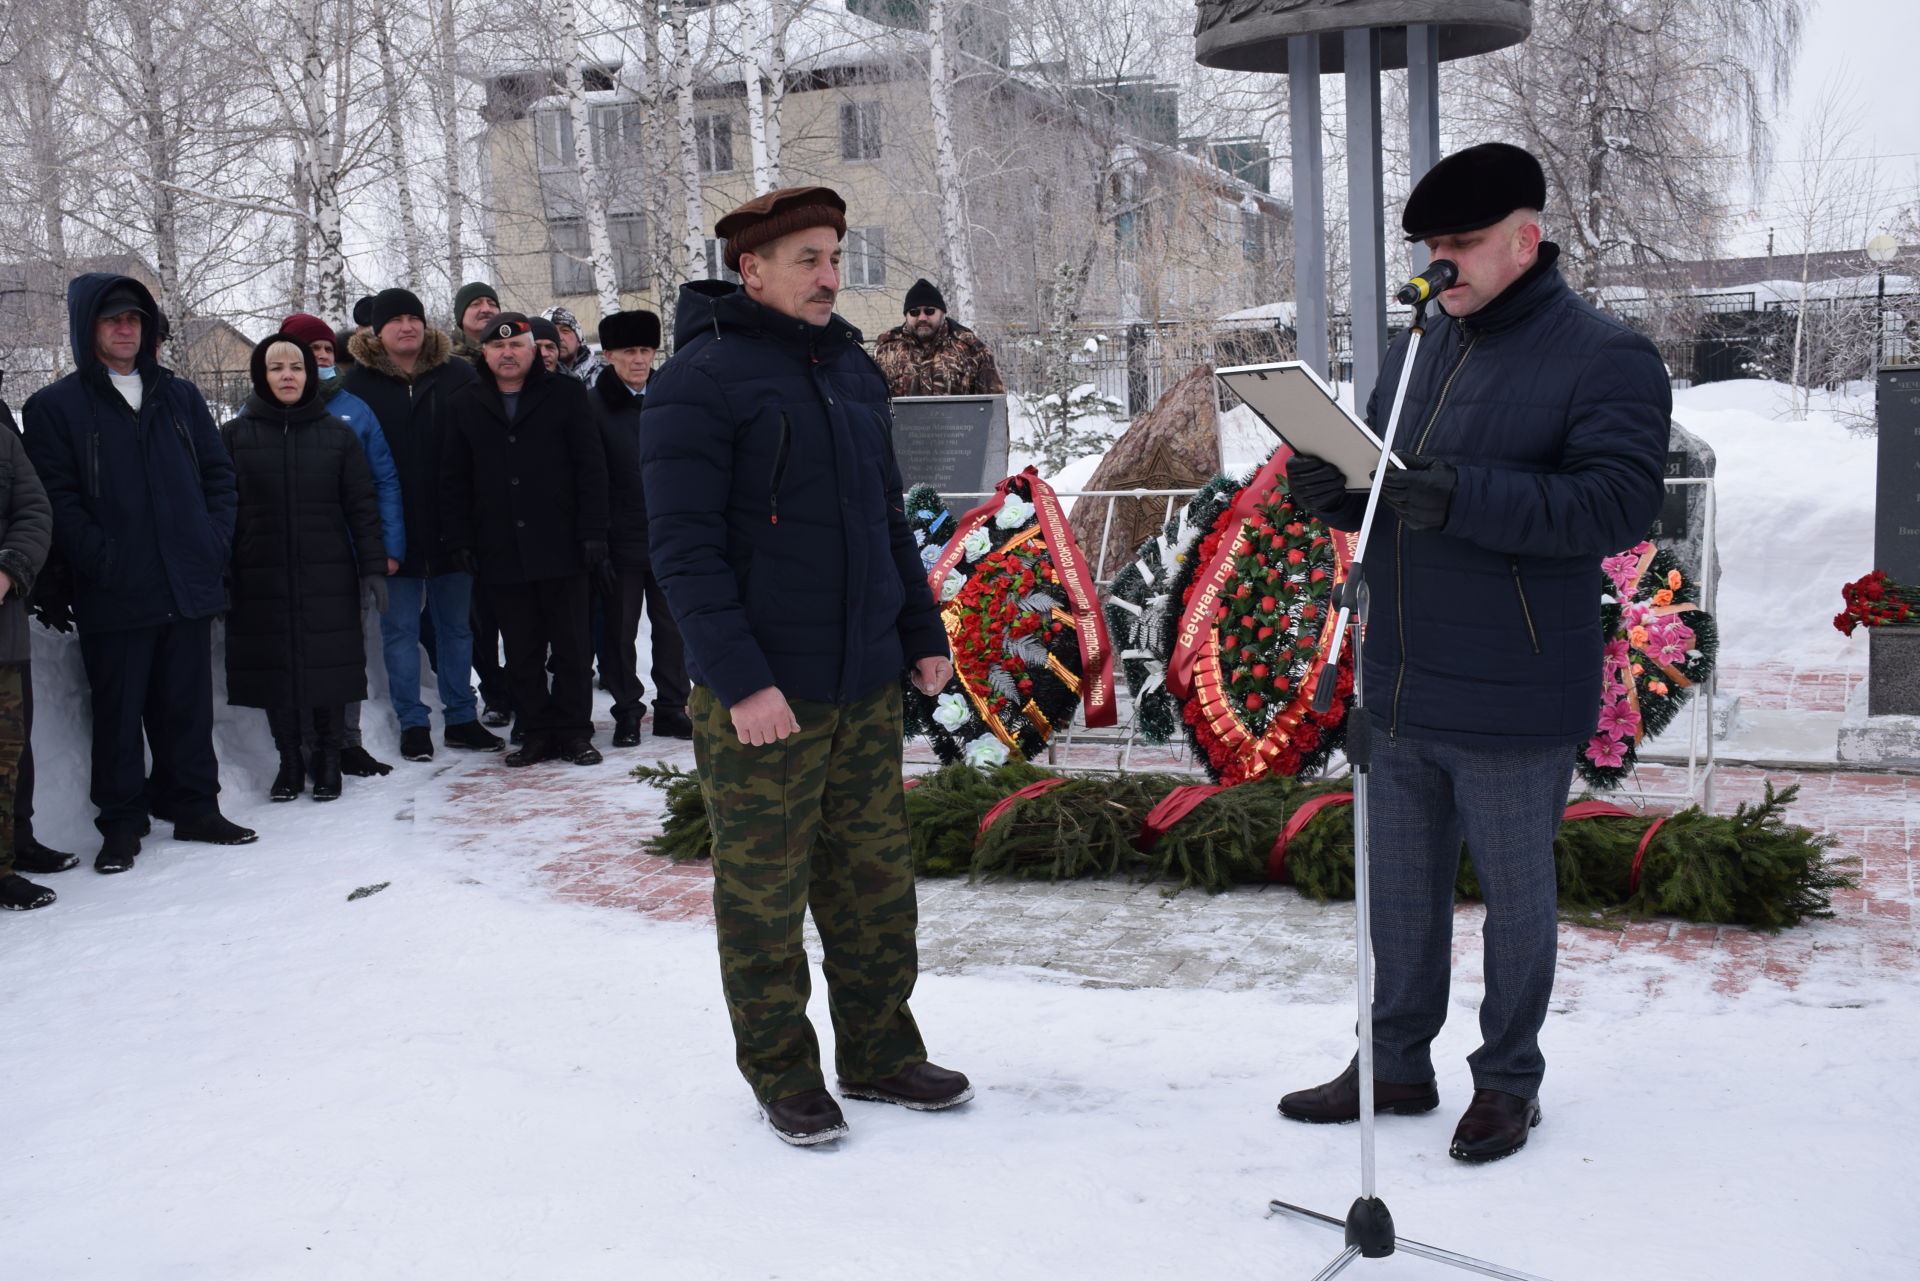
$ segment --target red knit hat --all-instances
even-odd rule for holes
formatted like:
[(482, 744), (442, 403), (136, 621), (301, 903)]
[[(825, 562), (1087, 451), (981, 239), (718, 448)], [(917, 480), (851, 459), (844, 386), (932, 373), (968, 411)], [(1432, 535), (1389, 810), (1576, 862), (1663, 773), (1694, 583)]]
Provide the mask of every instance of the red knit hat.
[(838, 193), (824, 186), (807, 186), (777, 190), (761, 195), (726, 214), (715, 225), (715, 235), (725, 239), (725, 263), (730, 270), (738, 272), (742, 253), (753, 252), (784, 235), (816, 226), (832, 227), (841, 238), (846, 234), (846, 203)]
[(304, 313), (295, 313), (286, 317), (280, 327), (280, 332), (293, 336), (310, 347), (317, 342), (323, 342), (333, 347), (337, 341), (333, 328), (320, 318)]

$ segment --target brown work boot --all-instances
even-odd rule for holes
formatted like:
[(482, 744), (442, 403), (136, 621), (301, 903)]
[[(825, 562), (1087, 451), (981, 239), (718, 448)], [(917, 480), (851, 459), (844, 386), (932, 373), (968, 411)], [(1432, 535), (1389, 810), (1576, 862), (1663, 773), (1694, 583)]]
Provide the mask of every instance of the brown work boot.
[(848, 1098), (897, 1104), (916, 1110), (939, 1110), (966, 1102), (974, 1096), (969, 1081), (964, 1074), (923, 1061), (912, 1065), (892, 1076), (865, 1083), (839, 1081), (841, 1093)]
[[(1350, 1064), (1342, 1074), (1323, 1085), (1286, 1094), (1277, 1106), (1285, 1118), (1308, 1123), (1345, 1123), (1359, 1120), (1358, 1064)], [(1374, 1110), (1376, 1114), (1417, 1115), (1438, 1107), (1437, 1087), (1433, 1081), (1412, 1085), (1386, 1082), (1376, 1078), (1374, 1084)]]
[(1537, 1099), (1524, 1099), (1508, 1092), (1487, 1088), (1475, 1090), (1471, 1103), (1458, 1124), (1450, 1149), (1450, 1155), (1461, 1162), (1485, 1163), (1511, 1155), (1527, 1144), (1531, 1128), (1540, 1124), (1541, 1112)]
[(849, 1131), (838, 1103), (824, 1088), (816, 1088), (761, 1105), (764, 1117), (776, 1136), (790, 1145), (807, 1146), (833, 1141), (845, 1136)]

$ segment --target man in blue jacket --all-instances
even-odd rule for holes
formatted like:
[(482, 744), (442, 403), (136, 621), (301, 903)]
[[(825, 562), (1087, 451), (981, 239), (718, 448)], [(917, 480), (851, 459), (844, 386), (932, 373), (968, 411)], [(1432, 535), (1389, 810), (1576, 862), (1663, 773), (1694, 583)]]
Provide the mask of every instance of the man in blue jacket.
[[(404, 507), (397, 469), (377, 416), (366, 402), (344, 388), (344, 375), (336, 367), (336, 332), (318, 317), (297, 312), (284, 318), (279, 329), (307, 343), (320, 375), (319, 394), (329, 412), (351, 427), (365, 454), (377, 496), (388, 576), (395, 574), (406, 557)], [(341, 736), (340, 767), (343, 774), (363, 777), (382, 776), (391, 772), (391, 766), (372, 757), (364, 747), (360, 725), (361, 703), (345, 704)], [(363, 625), (367, 604), (362, 601)]]
[[(1430, 1046), (1447, 1014), (1455, 876), (1463, 837), (1485, 895), (1485, 994), (1480, 1006), (1481, 1046), (1468, 1057), (1475, 1089), (1449, 1150), (1463, 1162), (1493, 1161), (1519, 1150), (1538, 1121), (1544, 1062), (1538, 1042), (1553, 984), (1557, 935), (1554, 845), (1579, 746), (1596, 730), (1601, 682), (1600, 560), (1641, 540), (1660, 506), (1672, 394), (1661, 358), (1647, 339), (1577, 298), (1555, 269), (1559, 248), (1541, 237), (1545, 181), (1538, 161), (1518, 147), (1484, 143), (1441, 160), (1413, 190), (1402, 216), (1406, 236), (1459, 266), (1459, 282), (1442, 294), (1410, 381), (1394, 451), (1406, 462), (1383, 482), (1383, 510), (1363, 555), (1371, 601), (1363, 672), (1374, 742), (1369, 793), (1376, 1111), (1410, 1115), (1438, 1106)], [(1335, 528), (1358, 529), (1364, 501), (1325, 460), (1296, 455), (1287, 468), (1292, 494)], [(1282, 1099), (1282, 1115), (1314, 1123), (1358, 1118), (1357, 1066), (1338, 1079)], [(1389, 351), (1366, 416), (1383, 430), (1407, 350), (1404, 338)]]
[[(67, 296), (75, 371), (33, 396), (23, 406), (25, 444), (53, 508), (56, 546), (73, 570), (75, 619), (92, 697), (92, 795), (103, 840), (95, 870), (112, 874), (130, 869), (153, 816), (173, 822), (175, 839), (234, 845), (255, 841), (255, 832), (229, 822), (218, 810), (218, 768), (212, 741), (211, 623), (227, 606), (223, 579), (236, 519), (235, 473), (199, 390), (157, 362), (161, 314), (149, 290), (132, 277), (90, 272), (69, 282)], [(152, 779), (146, 773), (146, 748), (153, 756)]]
[(931, 694), (951, 677), (947, 645), (906, 520), (885, 384), (853, 327), (834, 314), (846, 203), (828, 188), (807, 187), (770, 192), (731, 212), (715, 226), (742, 286), (707, 280), (683, 287), (677, 311), (675, 358), (649, 382), (639, 442), (653, 565), (685, 642), (696, 760), (714, 832), (715, 919), (738, 1062), (775, 1134), (797, 1146), (829, 1141), (848, 1132), (839, 1105), (825, 1088), (816, 1036), (805, 1012), (810, 986), (802, 930), (809, 904), (823, 944), (841, 1093), (931, 1111), (972, 1097), (966, 1076), (931, 1064), (907, 1003), (917, 978), (916, 905), (901, 781), (902, 672)]

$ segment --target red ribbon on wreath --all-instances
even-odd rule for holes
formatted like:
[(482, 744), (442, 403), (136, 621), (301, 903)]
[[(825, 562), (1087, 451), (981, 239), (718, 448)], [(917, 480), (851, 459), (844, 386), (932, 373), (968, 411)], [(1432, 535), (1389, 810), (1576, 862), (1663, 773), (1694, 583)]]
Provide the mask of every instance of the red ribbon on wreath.
[(963, 557), (966, 537), (993, 519), (1014, 489), (1024, 482), (1060, 583), (1068, 597), (1081, 657), (1082, 703), (1089, 728), (1113, 726), (1118, 722), (1114, 696), (1112, 648), (1094, 585), (1055, 494), (1031, 465), (1017, 475), (1004, 478), (986, 500), (962, 516), (938, 559), (928, 573), (929, 586), (937, 603), (941, 598), (942, 586)]
[(1019, 801), (1043, 794), (1066, 783), (1068, 779), (1064, 777), (1048, 777), (1029, 784), (1008, 795), (988, 810), (979, 822), (974, 843), (995, 824), (1002, 815), (1014, 807)]

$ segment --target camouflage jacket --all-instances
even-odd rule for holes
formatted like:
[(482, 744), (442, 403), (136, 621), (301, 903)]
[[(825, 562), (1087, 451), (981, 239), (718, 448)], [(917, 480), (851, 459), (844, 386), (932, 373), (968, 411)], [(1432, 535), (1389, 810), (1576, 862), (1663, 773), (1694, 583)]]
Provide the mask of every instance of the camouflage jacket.
[(948, 318), (946, 331), (927, 341), (916, 340), (903, 325), (886, 332), (877, 340), (874, 356), (887, 381), (891, 397), (1001, 394), (1005, 389), (990, 352), (982, 340), (969, 329)]

